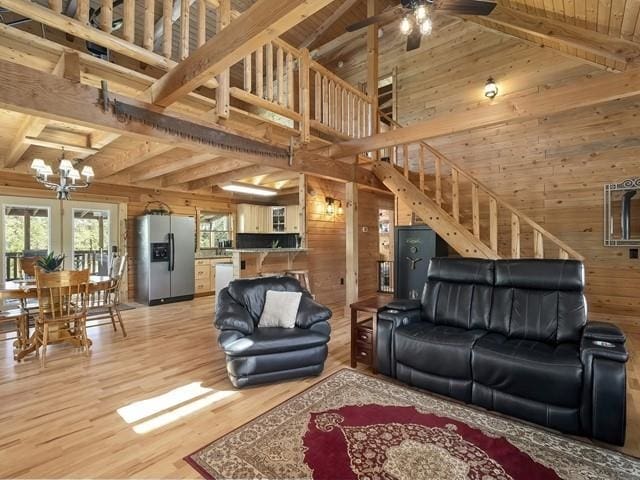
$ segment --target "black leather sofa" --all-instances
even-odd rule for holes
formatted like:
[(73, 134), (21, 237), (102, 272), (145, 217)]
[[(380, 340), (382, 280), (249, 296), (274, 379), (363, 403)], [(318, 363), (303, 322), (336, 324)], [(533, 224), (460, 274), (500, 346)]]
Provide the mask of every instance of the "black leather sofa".
[[(312, 297), (293, 277), (265, 277), (256, 279), (242, 279), (233, 281), (218, 293), (216, 306), (215, 327), (220, 330), (218, 342), (226, 356), (226, 364), (229, 377), (234, 387), (239, 387), (307, 376), (318, 375), (322, 372), (327, 355), (331, 329), (328, 321), (332, 315), (331, 310), (315, 302)], [(265, 298), (267, 290), (303, 292), (299, 307), (294, 328), (258, 328), (259, 320), (264, 307)]]
[(584, 296), (584, 268), (581, 262), (568, 260), (492, 260), (452, 258), (433, 258), (430, 264), (421, 301), (395, 301), (379, 314), (376, 347), (378, 371), (412, 385), (568, 433), (583, 435), (620, 446), (624, 443), (626, 418), (626, 361), (625, 336), (617, 326), (602, 322), (587, 322), (587, 309)]

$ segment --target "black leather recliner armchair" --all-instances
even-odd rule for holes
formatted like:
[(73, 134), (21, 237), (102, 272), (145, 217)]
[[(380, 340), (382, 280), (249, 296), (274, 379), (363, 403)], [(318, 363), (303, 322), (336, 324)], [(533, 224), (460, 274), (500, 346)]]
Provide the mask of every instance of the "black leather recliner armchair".
[[(255, 279), (242, 279), (233, 281), (218, 293), (215, 320), (215, 327), (220, 330), (218, 341), (226, 356), (226, 364), (229, 377), (234, 386), (238, 387), (321, 374), (327, 355), (331, 329), (328, 321), (332, 315), (331, 310), (315, 302), (309, 293), (303, 289), (298, 281), (290, 277), (267, 277)], [(264, 306), (265, 298), (267, 290), (302, 292), (301, 299), (294, 328), (257, 328)]]
[(584, 268), (581, 262), (568, 260), (492, 260), (452, 258), (436, 258), (431, 260), (421, 301), (395, 301), (379, 314), (376, 347), (378, 371), (412, 385), (568, 433), (582, 435), (618, 445), (624, 444), (626, 420), (626, 361), (625, 336), (617, 326), (601, 322), (587, 322), (587, 309), (584, 294)]

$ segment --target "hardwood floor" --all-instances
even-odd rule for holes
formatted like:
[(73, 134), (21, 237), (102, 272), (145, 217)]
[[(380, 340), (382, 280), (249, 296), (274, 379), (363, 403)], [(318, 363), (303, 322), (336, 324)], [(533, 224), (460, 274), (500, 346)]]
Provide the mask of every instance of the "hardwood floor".
[[(68, 346), (51, 347), (46, 370), (40, 370), (38, 360), (30, 359), (20, 365), (13, 362), (10, 341), (0, 341), (0, 477), (93, 478), (201, 478), (181, 458), (301, 391), (319, 379), (315, 378), (235, 391), (227, 379), (223, 357), (216, 345), (216, 334), (213, 325), (213, 298), (207, 297), (190, 302), (122, 312), (129, 335), (125, 339), (108, 325), (90, 328), (89, 335), (94, 342), (91, 357), (73, 353)], [(640, 392), (640, 367), (634, 355), (629, 366), (629, 421), (626, 453), (640, 457), (640, 412), (636, 405)], [(347, 322), (341, 311), (336, 311), (329, 357), (323, 377), (349, 365), (349, 339)], [(636, 334), (630, 337), (629, 348), (633, 351), (640, 347), (640, 335)], [(156, 402), (135, 403), (152, 399)]]

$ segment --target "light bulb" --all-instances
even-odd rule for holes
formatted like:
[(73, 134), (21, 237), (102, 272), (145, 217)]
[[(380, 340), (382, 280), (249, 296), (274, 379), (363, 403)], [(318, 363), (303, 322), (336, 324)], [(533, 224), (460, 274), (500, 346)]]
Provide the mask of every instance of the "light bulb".
[(493, 99), (498, 93), (498, 88), (496, 84), (492, 78), (489, 78), (486, 83), (485, 86), (484, 91), (484, 95), (488, 98)]
[(427, 35), (431, 34), (432, 30), (432, 20), (429, 18), (425, 18), (421, 24), (420, 27), (421, 34), (426, 35)]
[(416, 8), (415, 13), (416, 20), (420, 23), (427, 17), (427, 10), (426, 6), (422, 4), (423, 5), (420, 5)]
[(412, 24), (410, 20), (407, 16), (405, 16), (400, 23), (400, 30), (402, 34), (407, 35), (411, 33), (412, 29)]

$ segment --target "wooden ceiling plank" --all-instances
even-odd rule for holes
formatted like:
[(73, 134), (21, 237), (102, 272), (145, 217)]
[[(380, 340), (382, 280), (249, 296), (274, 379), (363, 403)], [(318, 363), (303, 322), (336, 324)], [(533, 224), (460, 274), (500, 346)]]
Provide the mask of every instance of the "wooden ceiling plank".
[(235, 64), (261, 46), (274, 39), (299, 22), (329, 4), (333, 0), (259, 0), (234, 21), (234, 28), (224, 29), (209, 40), (161, 78), (149, 89), (154, 103), (166, 107), (203, 84), (209, 79)]
[(189, 182), (187, 189), (191, 191), (205, 188), (255, 176), (262, 175), (273, 172), (274, 168), (262, 165), (251, 165), (242, 168), (210, 176), (195, 180)]
[(172, 145), (153, 143), (148, 141), (137, 145), (133, 148), (113, 155), (104, 150), (90, 157), (83, 161), (82, 166), (87, 165), (93, 168), (97, 179), (101, 180), (117, 173), (168, 151), (172, 149)]
[(246, 167), (249, 163), (236, 159), (232, 159), (219, 157), (203, 165), (193, 168), (188, 168), (172, 174), (164, 176), (162, 180), (162, 185), (166, 187), (175, 185), (186, 184), (195, 180), (208, 177), (240, 168)]
[(198, 165), (215, 159), (220, 157), (207, 153), (198, 153), (185, 157), (172, 159), (168, 162), (166, 156), (162, 158), (154, 158), (140, 164), (135, 167), (128, 172), (130, 182), (133, 183), (150, 180), (159, 177), (190, 167)]
[(359, 0), (346, 0), (334, 10), (330, 16), (325, 19), (323, 23), (318, 26), (299, 46), (298, 48), (308, 48), (315, 42), (330, 28), (352, 8)]
[(549, 18), (545, 18), (498, 6), (489, 17), (472, 17), (466, 20), (483, 26), (493, 26), (500, 25), (508, 28), (505, 33), (513, 31), (543, 40), (552, 40), (557, 42), (565, 48), (580, 50), (604, 57), (610, 60), (627, 64), (637, 62), (640, 57), (640, 45), (623, 39), (611, 37), (605, 34), (592, 31)]
[(61, 149), (63, 148), (67, 151), (90, 155), (98, 153), (96, 149), (84, 146), (67, 143), (51, 141), (30, 136), (25, 136), (24, 142), (29, 145), (39, 146), (52, 149)]
[(595, 77), (586, 77), (582, 80), (551, 89), (545, 89), (515, 97), (498, 97), (492, 101), (483, 101), (478, 106), (449, 114), (437, 115), (428, 120), (416, 123), (400, 129), (358, 139), (345, 141), (327, 148), (320, 149), (316, 153), (324, 151), (334, 158), (350, 157), (362, 152), (371, 151), (396, 145), (400, 145), (511, 121), (522, 121), (633, 96), (640, 95), (640, 70), (631, 70), (623, 74), (614, 74), (605, 72)]

